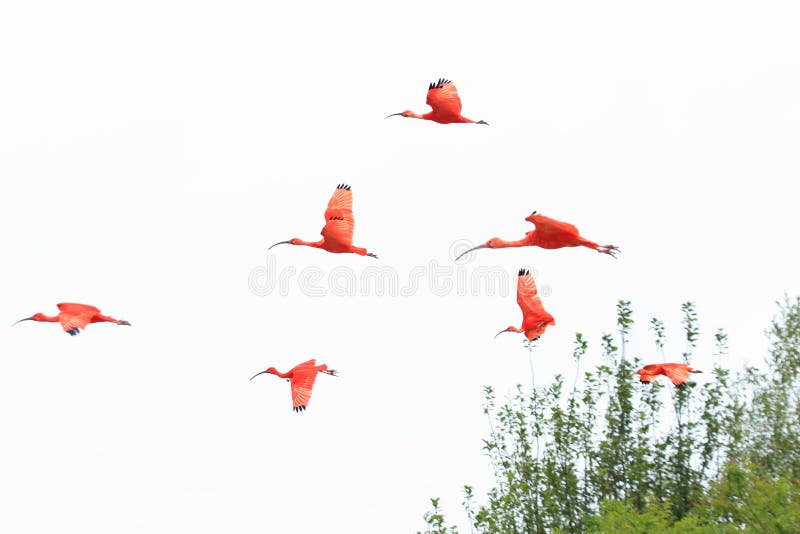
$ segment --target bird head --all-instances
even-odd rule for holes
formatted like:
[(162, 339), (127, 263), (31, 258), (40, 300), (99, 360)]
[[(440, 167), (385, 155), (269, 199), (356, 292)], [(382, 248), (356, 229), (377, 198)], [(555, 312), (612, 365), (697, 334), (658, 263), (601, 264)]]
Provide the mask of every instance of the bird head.
[(271, 367), (263, 371), (262, 371), (253, 375), (250, 380), (261, 374), (267, 374), (265, 373), (273, 374), (277, 374), (277, 370), (273, 367)]
[(31, 320), (36, 321), (42, 321), (45, 316), (45, 315), (41, 313), (37, 313), (32, 316), (18, 320), (11, 326), (18, 324), (20, 322)]
[(270, 246), (268, 249), (269, 250), (274, 247), (281, 244), (289, 244), (296, 245), (299, 240), (298, 238), (291, 238), (291, 239), (284, 241), (278, 242)]
[(525, 220), (532, 223), (535, 223), (535, 216), (537, 216), (537, 211), (533, 211)]
[(385, 117), (385, 119), (388, 118), (392, 116), (396, 116), (411, 117), (415, 116), (415, 112), (408, 110), (398, 113), (391, 114)]
[(516, 327), (512, 325), (503, 330), (502, 330), (495, 335), (495, 339), (501, 334), (507, 332), (517, 332), (519, 331)]
[(471, 248), (463, 252), (457, 256), (454, 260), (454, 261), (458, 261), (460, 258), (469, 253), (476, 250), (484, 248), (494, 248), (491, 244), (491, 242), (496, 238), (492, 238), (494, 239), (491, 239), (485, 243)]

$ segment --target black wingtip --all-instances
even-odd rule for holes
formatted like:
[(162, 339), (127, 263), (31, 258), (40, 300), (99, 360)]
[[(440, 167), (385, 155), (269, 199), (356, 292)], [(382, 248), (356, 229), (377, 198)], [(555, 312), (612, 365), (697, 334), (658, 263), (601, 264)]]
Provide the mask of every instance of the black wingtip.
[(518, 271), (518, 276), (526, 276), (530, 274), (529, 270), (525, 268), (520, 268), (519, 273)]
[(351, 190), (351, 186), (347, 184), (343, 183), (337, 185), (337, 189)]

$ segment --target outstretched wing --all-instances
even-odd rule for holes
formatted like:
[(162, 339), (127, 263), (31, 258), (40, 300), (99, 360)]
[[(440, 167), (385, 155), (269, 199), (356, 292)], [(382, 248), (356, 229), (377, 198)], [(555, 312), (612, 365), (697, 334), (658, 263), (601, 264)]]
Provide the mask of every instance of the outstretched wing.
[(669, 363), (667, 364), (662, 364), (663, 374), (669, 378), (675, 386), (680, 386), (688, 380), (689, 376), (688, 367), (686, 364), (674, 363)]
[(352, 207), (352, 195), (351, 186), (344, 184), (339, 184), (336, 190), (332, 196), (325, 212), (325, 218), (326, 222), (321, 234), (326, 240), (337, 243), (344, 247), (348, 247), (352, 245), (354, 229), (354, 221)]
[(293, 404), (293, 410), (298, 412), (306, 409), (310, 399), (314, 383), (318, 372), (314, 364), (316, 360), (311, 360), (295, 367), (292, 371), (293, 375), (291, 381), (292, 400)]
[(429, 85), (426, 102), (433, 110), (433, 114), (445, 116), (448, 115), (459, 116), (462, 108), (461, 102), (455, 85), (449, 80), (441, 78), (436, 82), (434, 82)]
[(523, 313), (523, 319), (522, 328), (527, 331), (532, 329), (535, 330), (540, 334), (544, 332), (544, 328), (548, 325), (555, 325), (554, 319), (544, 308), (533, 278), (528, 269), (520, 269), (518, 276), (517, 301)]
[(576, 226), (565, 222), (559, 221), (554, 219), (534, 212), (534, 213), (525, 219), (535, 224), (537, 234), (544, 237), (567, 235), (573, 237), (579, 236), (579, 232)]
[(99, 309), (93, 306), (89, 305), (73, 303), (60, 303), (56, 305), (60, 311), (59, 318), (63, 330), (68, 332), (77, 328), (84, 329), (86, 325), (90, 323), (93, 317), (100, 313)]

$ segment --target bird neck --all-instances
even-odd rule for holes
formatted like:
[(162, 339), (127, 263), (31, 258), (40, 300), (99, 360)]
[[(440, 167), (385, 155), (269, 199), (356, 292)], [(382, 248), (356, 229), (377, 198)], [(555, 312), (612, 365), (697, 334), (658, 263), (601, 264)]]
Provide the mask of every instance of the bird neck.
[(301, 239), (296, 238), (292, 240), (292, 244), (297, 245), (307, 246), (311, 247), (320, 248), (322, 247), (324, 240), (317, 241), (315, 242), (305, 241)]
[(33, 316), (32, 320), (40, 322), (59, 322), (61, 317), (57, 316), (47, 316), (43, 314), (40, 313)]
[(493, 238), (487, 243), (490, 248), (497, 248), (518, 247), (527, 246), (532, 244), (534, 239), (533, 232), (529, 232), (526, 237), (519, 240), (509, 241), (498, 238)]
[(274, 370), (270, 370), (272, 371), (268, 371), (268, 372), (277, 376), (281, 378), (289, 378), (293, 377), (291, 372), (285, 373), (281, 373), (280, 371)]

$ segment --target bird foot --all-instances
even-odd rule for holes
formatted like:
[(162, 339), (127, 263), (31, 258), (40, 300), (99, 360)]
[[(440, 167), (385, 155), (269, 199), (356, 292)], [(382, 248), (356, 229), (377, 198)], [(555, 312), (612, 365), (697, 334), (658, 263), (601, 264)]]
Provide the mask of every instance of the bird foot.
[(331, 369), (327, 370), (322, 371), (322, 372), (331, 376), (339, 376), (338, 373), (338, 371)]
[(476, 121), (475, 124), (478, 124), (489, 125), (489, 123), (483, 120), (478, 120), (480, 121)]
[(372, 253), (367, 253), (366, 256), (371, 257), (377, 259), (378, 259), (378, 256), (376, 254)]
[(604, 246), (598, 246), (597, 251), (601, 253), (607, 254), (615, 258), (617, 253), (621, 252), (617, 246), (611, 245)]

